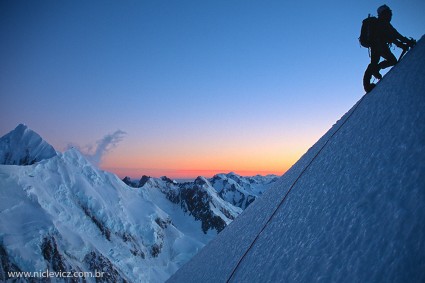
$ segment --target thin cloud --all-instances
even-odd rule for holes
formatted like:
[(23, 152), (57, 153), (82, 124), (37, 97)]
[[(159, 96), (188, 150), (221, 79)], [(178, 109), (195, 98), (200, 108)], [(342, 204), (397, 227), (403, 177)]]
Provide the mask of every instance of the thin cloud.
[(78, 149), (92, 164), (99, 167), (105, 155), (107, 154), (119, 144), (127, 133), (121, 130), (118, 130), (113, 133), (105, 136), (101, 139), (97, 141), (95, 145), (89, 145), (82, 148), (79, 146), (74, 144), (70, 144), (67, 148), (73, 147)]

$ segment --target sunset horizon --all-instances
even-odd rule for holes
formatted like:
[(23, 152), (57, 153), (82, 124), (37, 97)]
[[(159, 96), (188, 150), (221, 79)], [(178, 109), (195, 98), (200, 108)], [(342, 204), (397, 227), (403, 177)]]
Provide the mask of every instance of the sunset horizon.
[(0, 4), (0, 256), (1, 260), (0, 281), (35, 281), (42, 280), (83, 282), (247, 282), (376, 281), (425, 282), (425, 240), (422, 233), (425, 229), (425, 143), (425, 83), (425, 1), (366, 0), (342, 2), (338, 1), (181, 0), (177, 1), (55, 0), (2, 0)]
[(232, 170), (200, 169), (192, 169), (194, 170), (187, 169), (183, 170), (173, 169), (157, 169), (135, 168), (120, 168), (102, 167), (101, 165), (100, 169), (113, 173), (122, 179), (126, 177), (129, 177), (133, 179), (139, 179), (143, 176), (154, 177), (154, 178), (167, 177), (171, 179), (180, 180), (191, 180), (200, 177), (210, 178), (216, 175), (221, 174), (228, 174), (233, 173), (240, 176), (246, 177), (250, 177), (259, 175), (263, 176), (272, 175), (281, 176), (288, 170), (282, 171), (275, 171), (239, 170)]
[[(0, 34), (4, 44), (0, 44), (0, 90), (2, 94), (0, 136), (4, 135), (21, 123), (25, 123), (58, 151), (63, 152), (72, 147), (78, 148), (92, 163), (121, 177), (128, 175), (135, 178), (145, 175), (179, 178), (192, 178), (198, 175), (210, 176), (222, 172), (235, 172), (242, 175), (273, 174), (282, 175), (363, 95), (362, 76), (370, 60), (367, 49), (360, 47), (358, 40), (362, 20), (383, 4), (378, 1), (361, 1), (345, 6), (335, 1), (320, 3), (253, 2), (235, 1), (130, 2), (125, 4), (112, 1), (44, 1), (2, 1), (0, 11)], [(412, 3), (388, 2), (394, 13), (392, 22), (403, 35), (419, 39), (425, 27), (425, 22), (421, 12), (424, 2)], [(397, 49), (393, 51), (398, 57), (401, 51)]]

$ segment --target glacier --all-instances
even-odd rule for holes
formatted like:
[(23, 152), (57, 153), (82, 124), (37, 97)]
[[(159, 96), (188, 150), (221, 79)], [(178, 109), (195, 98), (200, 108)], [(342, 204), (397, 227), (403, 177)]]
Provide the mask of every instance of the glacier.
[(350, 110), (292, 166), (290, 170), (195, 256), (172, 276), (167, 282), (349, 282), (425, 282), (425, 58), (425, 40), (423, 37), (412, 50), (394, 67), (389, 71), (372, 92), (363, 96), (355, 106)]
[[(0, 138), (0, 152), (4, 158), (0, 160), (0, 281), (15, 280), (9, 275), (15, 272), (42, 272), (48, 270), (55, 272), (104, 272), (101, 282), (163, 282), (211, 240), (241, 213), (243, 209), (223, 199), (219, 193), (229, 190), (247, 194), (255, 198), (276, 181), (276, 176), (257, 176), (250, 178), (229, 174), (221, 174), (209, 180), (200, 176), (193, 182), (178, 183), (166, 177), (159, 178), (143, 177), (137, 185), (128, 178), (121, 180), (114, 174), (100, 170), (74, 147), (62, 153), (58, 152), (38, 135), (24, 124), (20, 124), (11, 132)], [(38, 274), (27, 278), (22, 281), (41, 279)], [(99, 279), (86, 277), (86, 282), (93, 282)], [(74, 277), (71, 282), (80, 282), (82, 278)], [(217, 186), (212, 180), (221, 179)]]
[[(0, 239), (0, 243), (7, 254), (7, 259), (22, 271), (57, 270), (59, 266), (61, 271), (83, 271), (106, 270), (111, 278), (103, 278), (109, 282), (162, 282), (207, 242), (208, 237), (202, 237), (201, 233), (192, 232), (192, 236), (188, 236), (171, 224), (171, 217), (151, 201), (149, 192), (133, 189), (129, 187), (113, 174), (95, 169), (75, 148), (49, 159), (44, 160), (30, 166), (0, 166)], [(200, 230), (194, 221), (190, 228), (195, 231)], [(55, 254), (55, 258), (47, 257), (48, 253)], [(181, 214), (189, 222), (188, 216)]]

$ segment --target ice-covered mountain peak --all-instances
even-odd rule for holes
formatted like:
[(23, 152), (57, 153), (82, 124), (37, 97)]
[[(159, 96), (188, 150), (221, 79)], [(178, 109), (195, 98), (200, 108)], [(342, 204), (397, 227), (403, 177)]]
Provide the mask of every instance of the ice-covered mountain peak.
[(14, 130), (17, 134), (19, 134), (23, 135), (25, 131), (30, 131), (27, 125), (22, 123), (18, 125)]
[(0, 164), (11, 165), (30, 165), (45, 159), (48, 159), (57, 155), (55, 149), (45, 141), (36, 133), (23, 124), (19, 124), (16, 128), (7, 134), (0, 138)]
[(197, 185), (201, 186), (208, 185), (206, 186), (211, 186), (210, 182), (204, 177), (203, 176), (199, 176), (195, 179), (194, 183)]
[[(10, 278), (9, 271), (29, 271), (50, 270), (59, 272), (90, 271), (103, 270), (108, 275), (101, 282), (162, 282), (212, 238), (201, 231), (201, 224), (194, 220), (192, 216), (184, 214), (178, 206), (169, 201), (160, 191), (147, 188), (137, 189), (128, 187), (115, 175), (100, 170), (93, 166), (77, 149), (73, 148), (41, 162), (28, 166), (0, 165), (0, 244), (0, 282)], [(90, 279), (86, 282), (95, 282)]]

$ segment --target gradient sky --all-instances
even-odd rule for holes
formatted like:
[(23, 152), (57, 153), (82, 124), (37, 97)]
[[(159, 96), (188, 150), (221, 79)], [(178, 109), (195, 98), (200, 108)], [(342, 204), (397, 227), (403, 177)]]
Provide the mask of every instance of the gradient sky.
[(139, 177), (144, 174), (154, 176), (166, 175), (175, 178), (204, 176), (231, 171), (244, 175), (275, 173), (281, 175), (340, 118), (363, 95), (362, 76), (369, 61), (367, 49), (359, 47), (358, 39), (361, 22), (369, 13), (376, 14), (376, 8), (385, 3), (393, 9), (393, 25), (404, 35), (418, 39), (425, 33), (425, 1), (312, 1), (222, 0), (83, 1), (73, 0), (31, 1), (1, 0), (0, 8), (0, 137), (21, 123), (25, 123), (59, 151), (65, 151), (70, 145), (78, 145), (86, 154), (92, 154), (104, 138), (119, 132), (118, 139), (100, 159), (100, 168), (125, 176)]

